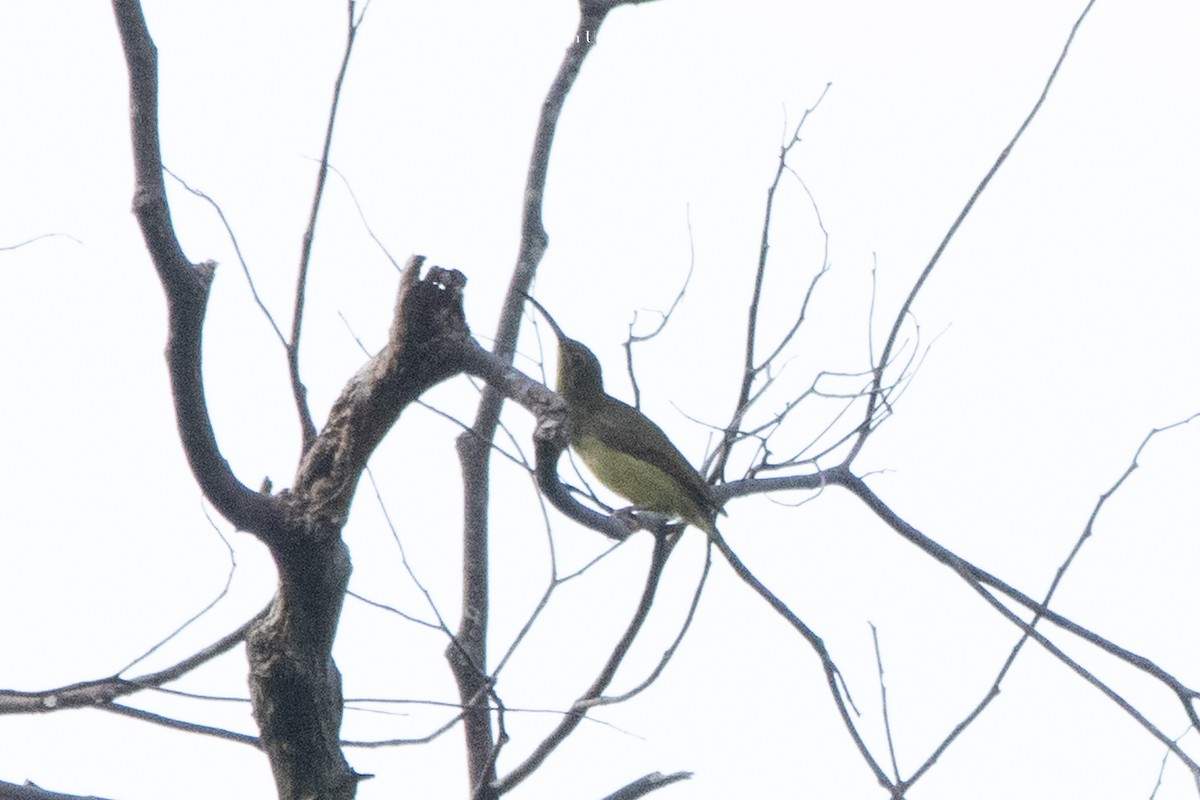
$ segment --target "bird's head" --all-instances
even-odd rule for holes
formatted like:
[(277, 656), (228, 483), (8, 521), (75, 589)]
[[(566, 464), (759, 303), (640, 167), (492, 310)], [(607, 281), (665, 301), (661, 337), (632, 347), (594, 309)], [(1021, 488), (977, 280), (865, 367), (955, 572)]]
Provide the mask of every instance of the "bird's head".
[(526, 294), (527, 299), (534, 305), (550, 325), (558, 340), (559, 353), (558, 358), (558, 373), (556, 391), (572, 405), (586, 404), (590, 399), (597, 399), (603, 396), (603, 383), (601, 367), (597, 358), (585, 345), (568, 337), (554, 319), (540, 303)]
[(603, 396), (603, 383), (601, 367), (595, 355), (584, 345), (578, 341), (560, 336), (559, 344), (557, 392), (570, 403), (586, 402), (590, 398)]

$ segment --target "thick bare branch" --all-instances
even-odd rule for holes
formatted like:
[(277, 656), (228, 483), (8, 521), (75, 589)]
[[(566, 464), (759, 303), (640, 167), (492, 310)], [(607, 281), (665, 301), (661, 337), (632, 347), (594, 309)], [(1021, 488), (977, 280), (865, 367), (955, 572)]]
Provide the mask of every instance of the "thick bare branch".
[(465, 277), (457, 271), (432, 267), (424, 279), (419, 276), (424, 257), (413, 255), (404, 269), (388, 344), (350, 379), (331, 409), (328, 422), (318, 438), (303, 456), (292, 493), (320, 505), (307, 511), (318, 511), (330, 521), (343, 522), (353, 493), (372, 452), (406, 406), (414, 402), (427, 389), (464, 369), (463, 355), (471, 346), (461, 304)]
[(1119, 705), (1127, 713), (1167, 746), (1195, 773), (1200, 777), (1200, 767), (1136, 709), (1117, 695), (1112, 689), (1085, 670), (1027, 622), (1019, 617), (995, 597), (996, 592), (1033, 612), (1036, 616), (1076, 636), (1153, 678), (1175, 694), (1190, 722), (1200, 728), (1195, 705), (1200, 698), (1200, 691), (1188, 686), (1150, 659), (1120, 646), (1042, 604), (993, 575), (967, 561), (926, 536), (890, 509), (865, 483), (842, 465), (825, 473), (829, 483), (848, 489), (867, 505), (889, 527), (958, 574), (1003, 616), (1061, 661)]
[[(451, 663), (462, 702), (483, 704), (466, 710), (464, 721), (470, 779), (473, 787), (488, 787), (495, 783), (494, 757), (495, 745), (490, 712), (486, 706), (486, 637), (489, 615), (489, 542), (487, 521), (490, 447), (498, 424), (504, 396), (489, 387), (482, 396), (473, 429), (459, 437), (458, 448), (464, 482), (464, 538), (463, 615), (456, 638), (462, 652), (452, 656)], [(504, 364), (512, 364), (523, 309), (523, 301), (549, 242), (542, 220), (542, 206), (552, 144), (564, 102), (596, 40), (596, 33), (611, 7), (593, 8), (583, 0), (576, 34), (543, 101), (531, 153), (522, 208), (520, 242), (514, 270), (503, 305), (493, 351)], [(479, 800), (491, 800), (485, 788)]]
[(29, 782), (23, 785), (16, 784), (0, 781), (0, 800), (104, 800), (96, 796), (80, 796), (49, 791)]
[[(1033, 636), (1033, 630), (1044, 615), (1038, 611), (1024, 629), (1022, 635), (1010, 651), (987, 692), (966, 717), (960, 721), (915, 773), (908, 780), (906, 785), (911, 785), (930, 769), (955, 739), (966, 729), (999, 694), (1001, 685), (1027, 641)], [(1198, 413), (1180, 421), (1152, 430), (1143, 440), (1127, 469), (1096, 503), (1082, 533), (1068, 556), (1060, 566), (1042, 602), (1042, 606), (1048, 606), (1062, 578), (1084, 543), (1092, 534), (1093, 526), (1103, 507), (1139, 466), (1139, 458), (1150, 442), (1159, 434), (1182, 425), (1188, 424), (1198, 418)], [(1184, 704), (1194, 717), (1194, 706), (1185, 699)], [(1171, 741), (1177, 747), (1178, 739)], [(1169, 744), (1168, 753), (1172, 750)]]
[(208, 411), (201, 373), (201, 338), (208, 297), (215, 266), (212, 262), (193, 265), (185, 258), (175, 233), (165, 192), (157, 115), (157, 52), (146, 27), (140, 4), (134, 0), (114, 0), (113, 4), (127, 64), (130, 81), (131, 126), (135, 173), (134, 212), (167, 298), (169, 315), (166, 353), (179, 432), (189, 465), (204, 495), (223, 516), (240, 529), (259, 534), (276, 529), (281, 521), (278, 507), (271, 498), (248, 488), (235, 477), (218, 447)]
[[(351, 380), (334, 407), (325, 430), (306, 449), (292, 490), (276, 498), (250, 490), (236, 479), (218, 450), (205, 402), (200, 366), (202, 325), (213, 272), (212, 264), (193, 266), (185, 259), (174, 231), (165, 195), (157, 122), (157, 56), (139, 5), (131, 0), (113, 0), (130, 76), (132, 127), (136, 175), (135, 212), (168, 300), (169, 332), (167, 355), (180, 433), (195, 478), (214, 507), (238, 527), (256, 534), (270, 547), (279, 572), (279, 590), (268, 614), (251, 627), (246, 636), (253, 709), (281, 799), (353, 797), (358, 778), (342, 756), (339, 735), (342, 711), (340, 676), (330, 654), (350, 571), (349, 556), (340, 535), (355, 488), (369, 456), (401, 411), (426, 389), (461, 370), (455, 357), (468, 335), (461, 309), (462, 274), (434, 268), (423, 282), (419, 276), (422, 259), (414, 256), (403, 276), (388, 346)], [(350, 2), (351, 30), (356, 26)]]
[(251, 630), (246, 646), (251, 665), (251, 694), (264, 748), (268, 753), (281, 797), (287, 800), (312, 797), (352, 798), (358, 778), (342, 756), (339, 733), (343, 707), (340, 676), (330, 654), (350, 573), (349, 555), (340, 535), (356, 488), (372, 452), (403, 410), (431, 386), (461, 371), (470, 338), (463, 317), (461, 291), (466, 279), (459, 272), (433, 267), (423, 279), (419, 278), (423, 257), (413, 255), (402, 274), (388, 344), (351, 378), (331, 410), (327, 425), (304, 454), (292, 490), (280, 496), (289, 522), (280, 539), (270, 542), (280, 576), (279, 590), (268, 616)]
[(604, 800), (635, 800), (663, 787), (682, 780), (686, 780), (692, 778), (692, 772), (679, 772), (666, 775), (656, 772), (644, 776), (602, 799)]
[(265, 615), (265, 610), (231, 633), (198, 652), (163, 670), (127, 680), (116, 676), (33, 692), (0, 691), (0, 714), (31, 713), (43, 713), (68, 709), (100, 706), (110, 703), (117, 698), (147, 689), (159, 687), (181, 677), (214, 658), (228, 651), (243, 641), (251, 627)]

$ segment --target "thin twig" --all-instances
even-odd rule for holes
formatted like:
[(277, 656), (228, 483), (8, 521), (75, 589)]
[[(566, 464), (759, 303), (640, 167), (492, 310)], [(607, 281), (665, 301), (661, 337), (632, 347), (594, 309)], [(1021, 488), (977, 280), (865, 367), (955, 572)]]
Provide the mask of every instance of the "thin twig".
[(0, 251), (7, 251), (16, 250), (41, 240), (52, 238), (65, 238), (83, 246), (83, 242), (69, 234), (53, 232), (38, 235), (20, 242), (10, 245), (0, 245)]
[(390, 251), (375, 232), (367, 220), (366, 215), (347, 177), (342, 173), (331, 163), (326, 163), (328, 170), (334, 173), (342, 182), (350, 198), (353, 203), (365, 230), (381, 251), (396, 270), (398, 272), (402, 271), (403, 267), (393, 256)]
[[(1187, 418), (1150, 431), (1137, 449), (1129, 466), (1119, 478), (1100, 498), (1094, 507), (1082, 533), (1065, 561), (1060, 567), (1041, 605), (1048, 607), (1058, 585), (1086, 539), (1090, 537), (1096, 520), (1103, 507), (1137, 468), (1139, 458), (1152, 439), (1158, 434), (1189, 423), (1200, 417), (1199, 412)], [(968, 716), (958, 724), (909, 781), (909, 785), (927, 771), (953, 741), (999, 694), (1001, 684), (1015, 662), (1018, 655), (1030, 637), (1030, 632), (1044, 616), (1036, 610), (1034, 616), (1010, 652), (988, 691)]]
[(678, 633), (661, 657), (658, 664), (643, 681), (620, 695), (607, 695), (596, 699), (591, 705), (595, 706), (616, 704), (626, 701), (639, 694), (654, 683), (661, 675), (682, 642), (695, 616), (712, 564), (712, 544), (710, 540), (706, 545), (706, 559), (689, 608)]
[(157, 688), (164, 684), (178, 679), (218, 656), (227, 652), (245, 640), (248, 630), (266, 615), (269, 605), (231, 633), (163, 670), (129, 679), (113, 676), (45, 690), (27, 692), (0, 690), (0, 715), (16, 713), (44, 713), (66, 709), (92, 707), (108, 704), (118, 697), (130, 695), (143, 690)]
[(168, 168), (164, 166), (163, 171), (175, 180), (188, 192), (204, 200), (214, 209), (226, 231), (239, 262), (253, 299), (268, 322), (286, 351), (288, 347), (288, 342), (258, 292), (249, 267), (245, 259), (236, 236), (220, 205), (210, 196), (201, 190), (190, 185), (181, 177)]
[(1135, 452), (1130, 464), (1112, 486), (1099, 497), (1078, 539), (1065, 560), (1059, 567), (1053, 580), (1042, 602), (1042, 606), (1048, 606), (1063, 577), (1085, 543), (1093, 534), (1095, 522), (1106, 504), (1139, 467), (1139, 460), (1146, 448), (1157, 435), (1188, 424), (1200, 418), (1200, 411), (1183, 419), (1152, 430), (1145, 436)]
[(199, 734), (260, 748), (261, 743), (258, 737), (240, 733), (221, 728), (189, 722), (168, 717), (151, 712), (116, 703), (110, 703), (97, 707), (102, 710), (148, 722), (161, 726), (189, 733)]
[(776, 193), (785, 171), (787, 157), (792, 149), (801, 141), (800, 133), (810, 114), (817, 108), (832, 84), (826, 84), (816, 102), (805, 111), (789, 137), (781, 147), (777, 162), (776, 172), (767, 191), (753, 291), (748, 311), (745, 339), (742, 383), (730, 422), (727, 426), (723, 440), (717, 449), (712, 471), (715, 476), (723, 477), (730, 455), (730, 451), (739, 421), (745, 414), (752, 392), (753, 383), (764, 365), (758, 365), (755, 351), (759, 316), (770, 246), (770, 234)]
[(316, 435), (316, 430), (306, 398), (307, 391), (302, 381), (299, 370), (299, 353), (307, 280), (317, 219), (326, 181), (335, 123), (342, 89), (359, 26), (363, 19), (367, 5), (363, 6), (363, 13), (356, 18), (354, 0), (347, 0), (348, 19), (346, 41), (342, 60), (336, 77), (309, 219), (302, 238), (300, 263), (297, 273), (291, 333), (287, 346), (288, 366), (295, 402), (301, 426), (303, 450), (307, 450)]
[[(1059, 659), (1095, 686), (1162, 742), (1170, 744), (1170, 739), (1119, 695), (1076, 663), (1028, 623), (1017, 616), (992, 594), (993, 590), (1028, 609), (1040, 617), (1158, 680), (1176, 694), (1192, 724), (1198, 724), (1194, 701), (1200, 698), (1200, 692), (1187, 686), (1153, 661), (1118, 645), (1045, 606), (996, 577), (965, 560), (923, 534), (897, 515), (856, 476), (841, 465), (824, 473), (829, 482), (848, 489), (862, 500), (882, 521), (937, 560), (955, 571), (989, 602), (997, 611)], [(1195, 772), (1200, 772), (1200, 767), (1176, 746), (1170, 745), (1177, 756)], [(909, 781), (916, 779), (932, 760)]]
[(453, 639), (453, 633), (441, 614), (439, 609), (430, 592), (424, 584), (417, 576), (409, 560), (401, 538), (371, 470), (368, 466), (365, 471), (380, 510), (401, 558), (402, 564), (408, 577), (423, 595), (429, 608), (433, 613), (437, 621), (436, 625), (425, 622), (421, 623), (437, 628), (445, 633), (449, 638)]
[(539, 744), (530, 755), (503, 778), (499, 780), (494, 788), (497, 795), (506, 793), (537, 770), (549, 755), (571, 734), (584, 718), (591, 703), (602, 695), (629, 651), (649, 613), (671, 548), (667, 537), (657, 535), (641, 599), (625, 632), (612, 651), (597, 677), (571, 708), (571, 712)]
[(871, 629), (872, 638), (877, 665), (878, 678), (881, 700), (882, 715), (889, 754), (896, 783), (901, 781), (890, 720), (890, 716), (886, 685), (884, 678), (884, 670), (877, 628), (873, 623), (868, 622)]
[(232, 545), (216, 523), (209, 514), (207, 508), (202, 506), (202, 512), (212, 528), (226, 548), (229, 559), (229, 567), (224, 585), (218, 594), (208, 603), (191, 617), (178, 626), (175, 630), (117, 672), (118, 676), (127, 671), (154, 653), (206, 614), (228, 595), (237, 567), (236, 554)]
[(678, 292), (666, 312), (658, 312), (660, 320), (653, 330), (643, 335), (634, 335), (634, 327), (639, 319), (636, 310), (628, 328), (628, 334), (623, 346), (626, 357), (626, 367), (633, 395), (633, 407), (640, 408), (640, 391), (633, 359), (633, 344), (653, 340), (665, 329), (680, 303), (685, 296), (695, 269), (695, 248), (689, 206), (686, 217), (689, 247), (689, 261), (688, 270)]
[(740, 559), (720, 534), (716, 533), (709, 536), (717, 548), (725, 557), (737, 576), (761, 597), (808, 642), (817, 654), (825, 671), (828, 688), (846, 728), (864, 760), (882, 786), (891, 789), (894, 785), (872, 754), (858, 731), (847, 706), (848, 694), (845, 690), (845, 682), (821, 637), (806, 624), (777, 596), (766, 587)]
[(872, 424), (877, 404), (881, 398), (884, 370), (904, 321), (908, 316), (918, 294), (951, 241), (974, 206), (1041, 109), (1055, 81), (1078, 31), (1096, 1), (1090, 0), (1075, 21), (1037, 100), (1013, 136), (1001, 151), (944, 236), (927, 264), (917, 279), (897, 314), (878, 364), (875, 368), (874, 390), (868, 402), (868, 407), (860, 428), (860, 434), (847, 459), (847, 464), (857, 456), (872, 429)]

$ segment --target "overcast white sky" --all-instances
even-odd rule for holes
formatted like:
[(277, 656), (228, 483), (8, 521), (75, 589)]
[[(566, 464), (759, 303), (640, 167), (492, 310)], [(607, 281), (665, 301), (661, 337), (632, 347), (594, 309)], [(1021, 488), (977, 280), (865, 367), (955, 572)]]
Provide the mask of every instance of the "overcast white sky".
[[(694, 461), (734, 401), (763, 204), (783, 132), (831, 85), (791, 162), (820, 205), (832, 265), (765, 416), (820, 370), (858, 371), (964, 202), (1034, 102), (1083, 2), (658, 2), (614, 12), (565, 107), (551, 164), (545, 219), (551, 242), (535, 291), (570, 333), (597, 351), (613, 394), (630, 399), (621, 346), (633, 315), (667, 308), (696, 256), (690, 288), (670, 328), (637, 354), (643, 407)], [(928, 535), (1030, 594), (1041, 597), (1102, 493), (1121, 475), (1146, 432), (1200, 411), (1200, 160), (1196, 86), (1200, 9), (1182, 0), (1100, 1), (1085, 24), (1043, 112), (959, 233), (914, 308), (924, 362), (891, 418), (856, 463), (885, 501)], [(115, 673), (219, 594), (230, 564), (178, 448), (163, 362), (163, 298), (132, 218), (125, 68), (107, 3), (6, 4), (0, 12), (0, 246), (61, 233), (0, 255), (0, 406), (7, 456), (1, 463), (0, 688), (40, 689)], [(466, 274), (468, 323), (487, 342), (516, 251), (524, 173), (538, 108), (574, 28), (573, 2), (374, 2), (351, 65), (333, 155), (375, 232), (398, 259), (416, 251)], [(812, 652), (718, 563), (691, 634), (658, 685), (627, 705), (606, 708), (514, 795), (525, 798), (600, 797), (648, 771), (693, 770), (696, 777), (655, 797), (873, 797), (873, 782), (839, 723)], [(1017, 634), (949, 573), (885, 528), (850, 496), (831, 490), (798, 508), (759, 498), (731, 502), (722, 529), (752, 568), (827, 640), (853, 694), (869, 744), (885, 752), (870, 625), (879, 627), (900, 771), (908, 776), (985, 692)], [(147, 3), (148, 24), (160, 50), (163, 148), (167, 166), (223, 204), (268, 307), (285, 321), (345, 20), (340, 3)], [(1103, 516), (1056, 599), (1056, 608), (1198, 686), (1199, 423), (1157, 438)], [(995, 704), (912, 791), (912, 798), (1150, 797), (1164, 748), (1060, 665), (1028, 647)], [(257, 752), (94, 712), (0, 718), (0, 779), (113, 798), (272, 796), (269, 768)], [(222, 450), (245, 483), (289, 484), (299, 443), (281, 349), (249, 296), (234, 253), (208, 206), (175, 190), (174, 214), (188, 257), (220, 261), (206, 334), (205, 373)], [(397, 275), (365, 231), (344, 184), (332, 180), (317, 235), (302, 365), (318, 419), (363, 360), (352, 332), (373, 350), (384, 341)], [(501, 690), (511, 707), (563, 709), (581, 689), (635, 603), (650, 543), (644, 534), (564, 590), (506, 670)], [(458, 619), (459, 478), (450, 423), (412, 408), (371, 463), (412, 563), (449, 620)], [(454, 701), (440, 637), (349, 600), (337, 649), (348, 695)], [(497, 460), (493, 653), (501, 654), (543, 590), (548, 570), (542, 519), (526, 476)], [(806, 194), (788, 180), (777, 213), (764, 336), (778, 335), (821, 261), (824, 243)], [(461, 735), (456, 729), (428, 747), (348, 752), (355, 769), (376, 774), (359, 796), (463, 797)], [(356, 560), (351, 589), (428, 618), (366, 485), (346, 535)], [(218, 520), (238, 559), (231, 592), (211, 614), (130, 674), (168, 664), (237, 626), (270, 596), (273, 577), (262, 549)], [(671, 639), (703, 560), (703, 538), (691, 532), (674, 556), (644, 640), (614, 688), (634, 685)], [(1175, 737), (1187, 727), (1169, 697), (1110, 661), (1086, 660)], [(416, 705), (397, 716), (348, 713), (347, 738), (422, 736), (448, 715)], [(250, 731), (244, 707), (145, 699), (139, 706)], [(244, 694), (244, 660), (235, 653), (181, 684), (190, 691)], [(606, 542), (551, 515), (563, 571), (585, 564)], [(556, 716), (511, 714), (509, 768)], [(429, 402), (469, 420), (477, 396), (462, 379), (432, 391)], [(1196, 783), (1171, 761), (1157, 798), (1195, 797)], [(828, 422), (830, 406), (813, 406), (793, 441)], [(518, 367), (536, 370), (537, 342), (527, 335)], [(510, 408), (505, 418), (528, 443), (528, 415)], [(879, 281), (871, 325), (871, 265)]]

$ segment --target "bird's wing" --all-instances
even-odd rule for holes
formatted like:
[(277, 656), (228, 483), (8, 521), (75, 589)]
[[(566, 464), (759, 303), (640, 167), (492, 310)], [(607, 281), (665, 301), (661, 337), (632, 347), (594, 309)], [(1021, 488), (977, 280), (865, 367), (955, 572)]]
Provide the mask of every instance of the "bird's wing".
[[(705, 513), (715, 514), (719, 511), (708, 484), (655, 423), (639, 411), (617, 399), (609, 397), (611, 404), (606, 406), (604, 414), (589, 414), (586, 432), (606, 443), (621, 442), (621, 450), (633, 457), (651, 464), (676, 479), (693, 503)], [(634, 420), (639, 417), (644, 421), (641, 427), (642, 435), (633, 439), (620, 433), (638, 427)]]

